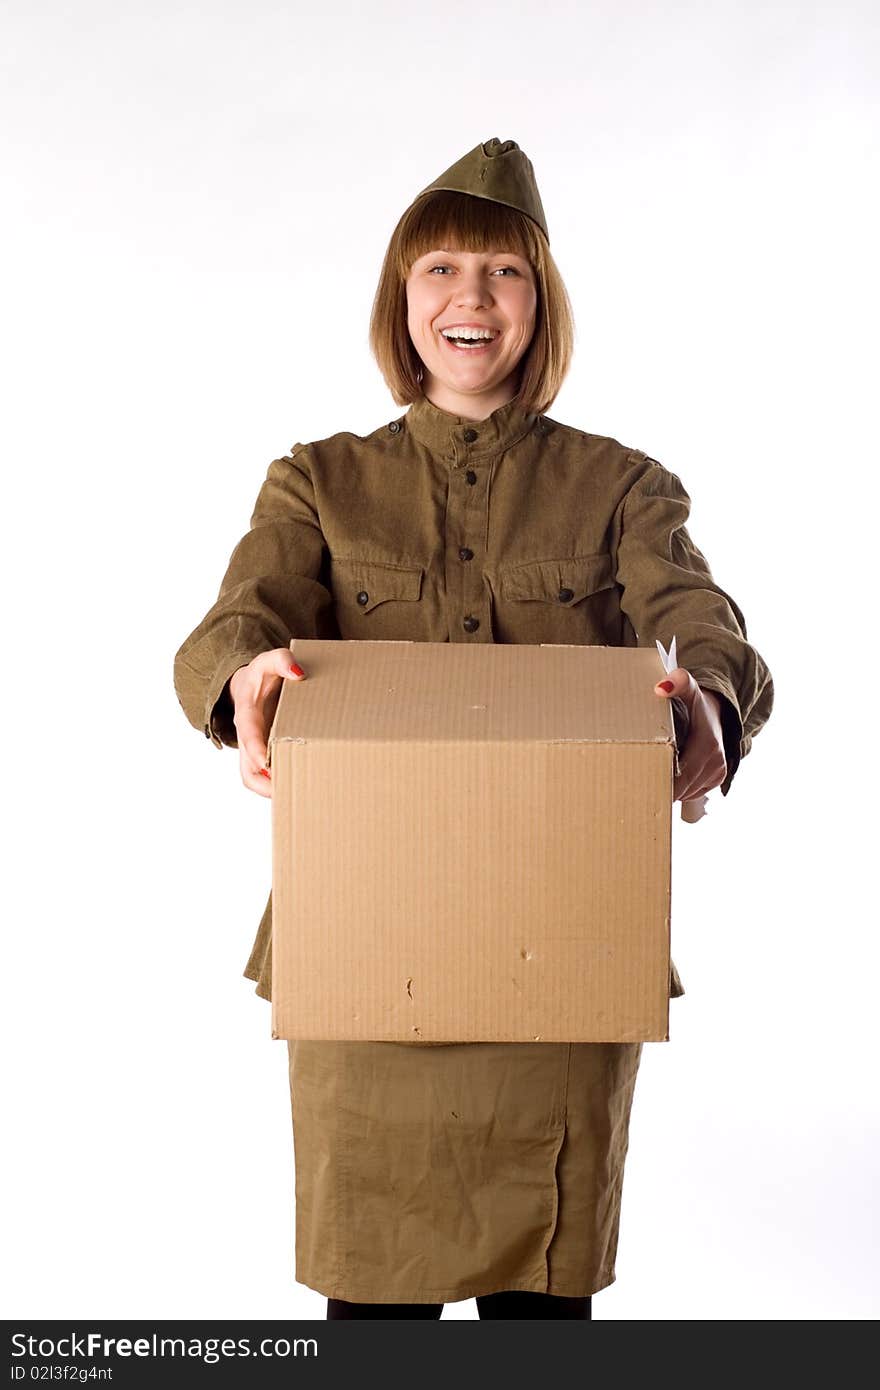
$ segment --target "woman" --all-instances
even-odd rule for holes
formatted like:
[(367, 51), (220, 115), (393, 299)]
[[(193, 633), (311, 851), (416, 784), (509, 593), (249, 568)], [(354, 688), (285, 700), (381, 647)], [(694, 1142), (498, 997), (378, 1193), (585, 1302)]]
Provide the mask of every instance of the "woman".
[[(479, 145), (415, 198), (392, 235), (374, 304), (370, 343), (396, 403), (411, 408), (364, 438), (346, 432), (293, 450), (271, 464), (247, 533), (233, 553), (217, 602), (176, 654), (175, 684), (184, 712), (218, 746), (238, 747), (244, 786), (271, 797), (266, 739), (282, 681), (308, 678), (289, 656), (291, 637), (624, 645), (676, 644), (683, 663), (655, 688), (658, 698), (679, 698), (689, 707), (689, 733), (674, 784), (675, 799), (695, 799), (720, 784), (723, 795), (772, 707), (772, 681), (734, 600), (718, 586), (685, 527), (690, 500), (678, 477), (639, 451), (546, 418), (569, 366), (573, 332), (567, 295), (549, 250), (546, 221), (531, 164), (514, 141)], [(292, 1042), (289, 1047), (296, 1169), (296, 1277), (328, 1297), (328, 1317), (440, 1317), (444, 1302), (476, 1296), (480, 1317), (589, 1318), (592, 1294), (613, 1282), (630, 1110), (641, 1044)], [(269, 998), (271, 898), (245, 972)], [(669, 993), (683, 993), (673, 965)]]

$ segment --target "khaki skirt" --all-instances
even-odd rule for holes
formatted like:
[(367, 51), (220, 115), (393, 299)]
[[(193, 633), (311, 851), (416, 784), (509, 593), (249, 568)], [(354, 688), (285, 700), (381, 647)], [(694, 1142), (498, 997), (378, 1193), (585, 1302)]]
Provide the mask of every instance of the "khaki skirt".
[(288, 1044), (295, 1157), (296, 1280), (326, 1296), (356, 1302), (449, 1302), (506, 1290), (529, 1290), (571, 1297), (588, 1296), (613, 1283), (630, 1112), (642, 1044), (540, 1043), (471, 1043), (424, 1046), (386, 1042), (292, 1041)]

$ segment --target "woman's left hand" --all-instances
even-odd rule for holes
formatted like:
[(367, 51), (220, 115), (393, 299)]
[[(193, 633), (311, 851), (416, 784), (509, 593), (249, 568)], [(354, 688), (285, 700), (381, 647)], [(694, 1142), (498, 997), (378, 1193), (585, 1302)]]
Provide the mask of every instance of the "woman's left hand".
[(674, 800), (692, 800), (704, 795), (724, 781), (727, 771), (720, 714), (721, 698), (715, 691), (701, 689), (690, 672), (683, 668), (677, 667), (655, 686), (655, 694), (668, 699), (679, 696), (689, 708), (690, 724), (683, 752), (679, 759), (679, 772), (674, 779)]

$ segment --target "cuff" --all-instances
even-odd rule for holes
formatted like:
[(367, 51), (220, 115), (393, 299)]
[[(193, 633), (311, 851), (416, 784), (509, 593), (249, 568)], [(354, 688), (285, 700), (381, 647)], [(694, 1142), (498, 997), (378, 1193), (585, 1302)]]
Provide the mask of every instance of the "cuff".
[(234, 708), (228, 689), (228, 683), (235, 671), (248, 664), (264, 647), (252, 651), (233, 654), (216, 672), (208, 688), (205, 707), (204, 734), (218, 749), (225, 746), (238, 748), (235, 728), (233, 720)]
[(743, 726), (736, 695), (731, 685), (722, 677), (715, 673), (703, 674), (697, 671), (691, 672), (701, 689), (712, 691), (720, 696), (720, 716), (727, 769), (725, 779), (720, 785), (722, 795), (727, 795), (743, 754), (748, 750), (743, 745)]

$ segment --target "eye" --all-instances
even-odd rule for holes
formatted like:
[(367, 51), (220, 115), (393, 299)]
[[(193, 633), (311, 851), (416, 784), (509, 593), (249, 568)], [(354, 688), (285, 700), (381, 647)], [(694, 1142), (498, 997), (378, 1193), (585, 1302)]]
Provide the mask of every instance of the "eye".
[(429, 274), (433, 274), (436, 270), (451, 270), (451, 267), (447, 265), (435, 265), (430, 268), (428, 272)]
[(521, 273), (514, 267), (510, 266), (505, 266), (503, 267), (499, 267), (497, 271), (492, 273), (497, 273), (506, 272), (511, 275), (516, 276)]

